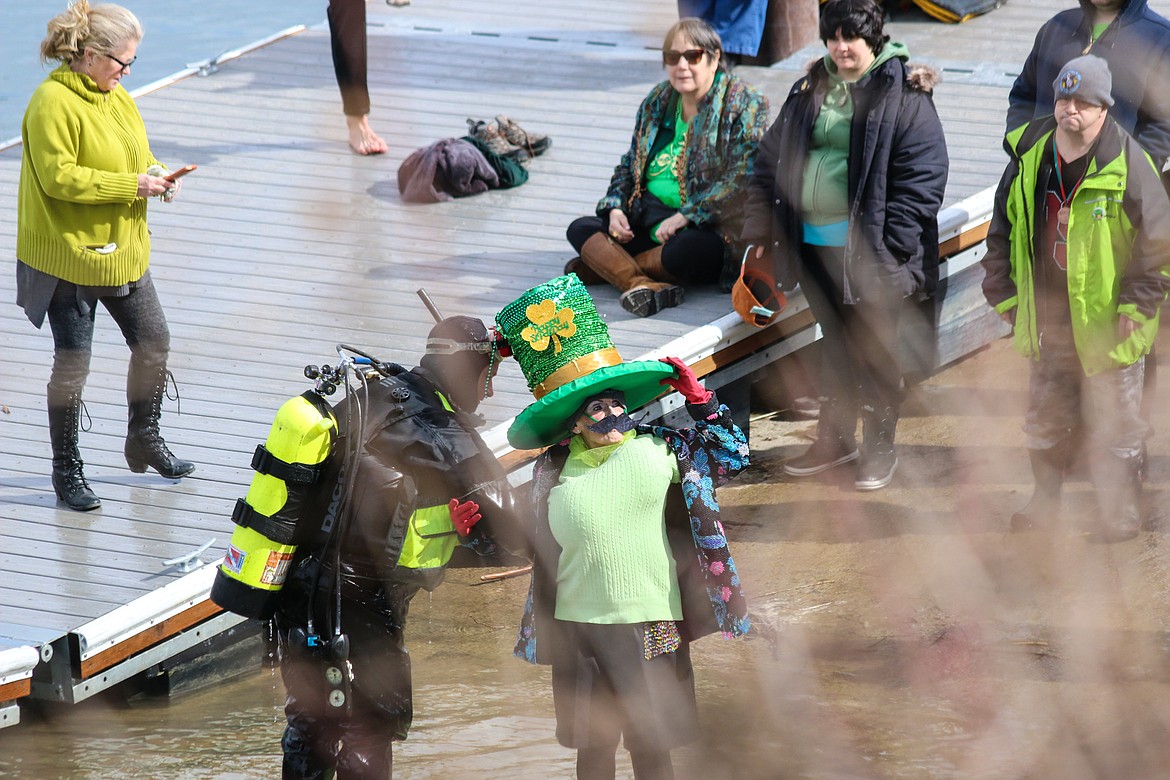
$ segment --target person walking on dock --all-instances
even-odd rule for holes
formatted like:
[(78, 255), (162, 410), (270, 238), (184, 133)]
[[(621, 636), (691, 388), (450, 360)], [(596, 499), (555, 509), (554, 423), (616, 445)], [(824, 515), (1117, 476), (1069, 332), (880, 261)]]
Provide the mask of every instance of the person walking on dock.
[[(816, 441), (806, 452), (784, 464), (784, 472), (797, 478), (814, 475), (861, 458), (854, 483), (858, 490), (882, 489), (892, 481), (898, 464), (894, 441), (904, 387), (900, 359), (899, 332), (908, 297), (932, 294), (938, 278), (938, 214), (944, 194), (949, 166), (944, 134), (931, 96), (939, 74), (931, 67), (909, 63), (906, 47), (890, 41), (883, 28), (883, 10), (874, 0), (831, 0), (821, 11), (820, 34), (829, 51), (792, 88), (778, 118), (762, 140), (750, 185), (742, 242), (756, 246), (757, 257), (771, 256), (778, 282), (789, 290), (798, 282), (822, 331), (822, 403)], [(859, 413), (863, 424), (864, 444), (859, 452), (855, 435)]]
[(1011, 158), (998, 189), (983, 263), (985, 298), (1013, 329), (1015, 348), (1030, 361), (1029, 403), (1024, 428), (1036, 485), (1028, 506), (1012, 517), (1013, 530), (1050, 527), (1058, 517), (1063, 480), (1080, 431), (1088, 434), (1090, 473), (1101, 497), (1099, 533), (1107, 541), (1132, 537), (1140, 531), (1141, 452), (1148, 425), (1141, 415), (1144, 361), (1157, 333), (1160, 309), (1170, 290), (1170, 205), (1149, 155), (1109, 114), (1114, 103), (1109, 67), (1101, 57), (1086, 55), (1072, 59), (1059, 72), (1052, 86), (1055, 99), (1054, 116), (1029, 122), (1009, 133), (1004, 144)]
[(23, 153), (18, 198), (17, 255), (17, 302), (38, 329), (47, 315), (55, 342), (47, 398), (53, 460), (52, 483), (58, 499), (68, 508), (83, 511), (96, 509), (101, 503), (87, 482), (78, 445), (83, 390), (89, 371), (97, 303), (101, 302), (119, 326), (131, 351), (127, 382), (129, 421), (124, 453), (131, 471), (144, 472), (148, 467), (173, 480), (192, 473), (194, 465), (171, 454), (159, 430), (162, 400), (168, 384), (169, 329), (149, 272), (150, 236), (147, 224), (147, 198), (159, 196), (168, 203), (179, 189), (150, 151), (143, 119), (120, 80), (130, 73), (142, 35), (142, 27), (132, 12), (113, 4), (90, 6), (87, 0), (79, 0), (48, 22), (48, 34), (41, 44), (41, 60), (61, 63), (33, 93), (22, 124)]
[(388, 145), (369, 125), (370, 102), (367, 79), (368, 64), (367, 57), (366, 0), (329, 0), (327, 13), (335, 75), (342, 98), (350, 148), (359, 155), (383, 154), (388, 151)]
[(510, 549), (522, 549), (506, 474), (475, 429), (483, 421), (473, 414), (481, 401), (492, 394), (492, 381), (507, 345), (477, 319), (459, 316), (444, 319), (431, 330), (420, 366), (410, 370), (389, 363), (333, 408), (339, 433), (334, 453), (320, 475), (318, 495), (305, 500), (313, 509), (314, 538), (297, 549), (286, 585), (281, 589), (275, 615), (281, 674), (286, 690), (287, 725), (282, 739), (284, 779), (339, 777), (370, 780), (391, 778), (393, 759), (392, 742), (406, 739), (413, 715), (410, 662), (403, 638), (409, 604), (420, 589), (432, 591), (443, 581), (445, 569), (459, 543), (488, 554), (500, 542)]

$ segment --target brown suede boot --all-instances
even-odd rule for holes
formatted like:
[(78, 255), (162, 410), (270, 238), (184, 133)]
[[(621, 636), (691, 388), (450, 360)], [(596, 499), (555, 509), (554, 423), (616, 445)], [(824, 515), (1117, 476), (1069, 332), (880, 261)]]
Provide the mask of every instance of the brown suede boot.
[(639, 317), (650, 316), (665, 308), (679, 305), (683, 300), (683, 288), (669, 283), (655, 281), (645, 275), (633, 258), (618, 244), (602, 233), (597, 233), (590, 237), (581, 248), (581, 260), (607, 282), (622, 292), (620, 302), (625, 310)]
[(638, 266), (647, 276), (656, 281), (677, 285), (681, 285), (682, 281), (670, 273), (664, 266), (662, 262), (662, 255), (663, 249), (660, 244), (633, 257)]
[(583, 260), (579, 257), (575, 257), (566, 263), (563, 270), (564, 276), (574, 272), (578, 277), (582, 284), (589, 286), (604, 284), (605, 280), (585, 264)]

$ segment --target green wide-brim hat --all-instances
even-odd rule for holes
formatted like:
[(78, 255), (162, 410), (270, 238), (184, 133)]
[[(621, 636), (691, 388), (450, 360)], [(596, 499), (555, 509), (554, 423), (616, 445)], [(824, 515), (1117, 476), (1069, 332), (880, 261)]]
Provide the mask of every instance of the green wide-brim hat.
[(659, 361), (623, 362), (587, 290), (573, 273), (530, 289), (496, 315), (496, 321), (499, 331), (507, 340), (537, 400), (517, 415), (507, 434), (509, 442), (515, 449), (536, 449), (552, 445), (568, 437), (572, 422), (569, 418), (592, 396), (606, 390), (622, 391), (628, 409), (637, 409), (670, 389), (661, 385), (661, 380), (675, 375), (674, 367)]

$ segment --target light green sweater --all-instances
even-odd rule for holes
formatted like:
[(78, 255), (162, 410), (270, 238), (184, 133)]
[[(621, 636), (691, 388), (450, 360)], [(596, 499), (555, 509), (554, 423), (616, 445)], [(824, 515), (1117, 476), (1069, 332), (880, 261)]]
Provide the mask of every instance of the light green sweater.
[[(144, 124), (132, 97), (119, 85), (109, 92), (99, 91), (93, 81), (62, 64), (33, 93), (22, 124), (23, 153), (18, 202), (17, 257), (33, 268), (76, 284), (90, 286), (118, 286), (139, 279), (148, 267), (150, 252), (145, 199), (137, 197), (138, 175), (157, 162), (150, 151)], [(114, 243), (117, 249), (105, 255), (93, 250)]]
[(597, 465), (596, 451), (584, 450), (583, 443), (575, 441), (556, 487), (549, 494), (550, 531), (562, 549), (558, 566), (555, 617), (560, 620), (590, 623), (623, 624), (682, 619), (681, 595), (676, 568), (666, 533), (664, 511), (668, 486), (679, 481), (676, 458), (664, 442), (650, 435), (632, 436), (614, 448), (607, 459)]

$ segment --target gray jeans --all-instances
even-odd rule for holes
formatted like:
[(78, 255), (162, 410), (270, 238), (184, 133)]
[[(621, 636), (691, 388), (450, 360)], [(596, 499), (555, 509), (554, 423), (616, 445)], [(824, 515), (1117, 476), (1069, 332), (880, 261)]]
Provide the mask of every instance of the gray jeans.
[(1144, 358), (1133, 364), (1089, 376), (1085, 375), (1072, 343), (1047, 346), (1041, 350), (1040, 358), (1031, 364), (1028, 410), (1023, 428), (1029, 449), (1048, 449), (1064, 442), (1078, 430), (1084, 430), (1091, 452), (1112, 455), (1121, 459), (1139, 457), (1150, 426), (1140, 413), (1144, 378)]
[[(73, 284), (60, 279), (48, 308), (48, 317), (54, 341), (54, 360), (48, 388), (50, 397), (80, 394), (85, 385), (91, 360), (96, 306), (82, 307), (78, 301), (77, 287)], [(166, 367), (170, 344), (169, 329), (152, 281), (148, 276), (131, 286), (128, 294), (120, 296), (103, 296), (98, 298), (119, 327), (131, 352), (129, 377), (150, 377)]]

